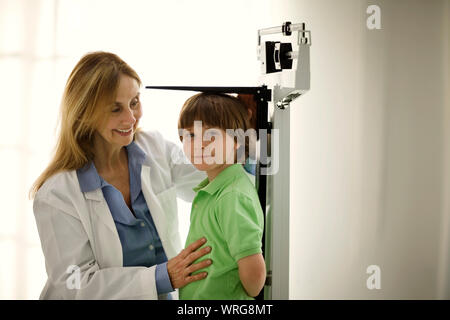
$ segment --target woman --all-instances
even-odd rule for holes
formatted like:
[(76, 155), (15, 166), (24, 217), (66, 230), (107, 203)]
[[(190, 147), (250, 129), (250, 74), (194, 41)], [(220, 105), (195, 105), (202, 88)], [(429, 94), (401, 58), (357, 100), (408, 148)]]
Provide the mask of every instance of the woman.
[(136, 72), (116, 55), (104, 52), (96, 52), (85, 55), (77, 64), (68, 79), (63, 96), (61, 114), (61, 126), (55, 154), (49, 165), (32, 187), (33, 208), (45, 258), (48, 279), (40, 299), (161, 299), (170, 298), (170, 292), (191, 282), (204, 279), (208, 273), (204, 272), (191, 276), (192, 272), (207, 267), (212, 261), (193, 262), (209, 252), (210, 247), (204, 245), (207, 239), (199, 239), (178, 254), (181, 246), (178, 230), (176, 195), (190, 202), (194, 196), (193, 187), (206, 177), (186, 161), (180, 164), (179, 158), (183, 153), (176, 145), (167, 141), (157, 132), (140, 132), (138, 125), (142, 112), (139, 96), (140, 80)]

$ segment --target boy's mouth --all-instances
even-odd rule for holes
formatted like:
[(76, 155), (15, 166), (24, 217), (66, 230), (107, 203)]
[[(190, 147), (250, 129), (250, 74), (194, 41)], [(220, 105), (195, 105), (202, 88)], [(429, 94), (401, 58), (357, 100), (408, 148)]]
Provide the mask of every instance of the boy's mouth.
[(196, 164), (202, 164), (206, 161), (210, 162), (212, 158), (214, 160), (213, 163), (207, 163), (210, 164), (214, 164), (216, 163), (215, 158), (214, 156), (206, 155), (204, 156), (193, 157), (193, 163)]
[(214, 159), (214, 157), (209, 156), (205, 156), (203, 157), (194, 157), (194, 160), (199, 161), (201, 161), (205, 159)]

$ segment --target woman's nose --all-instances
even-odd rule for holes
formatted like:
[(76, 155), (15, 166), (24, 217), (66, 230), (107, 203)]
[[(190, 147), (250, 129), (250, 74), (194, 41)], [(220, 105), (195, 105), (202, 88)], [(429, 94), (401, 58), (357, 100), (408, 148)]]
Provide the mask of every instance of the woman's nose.
[(126, 112), (124, 112), (124, 116), (123, 117), (122, 122), (129, 124), (134, 124), (136, 122), (136, 118), (134, 114), (133, 110), (132, 110), (128, 108)]

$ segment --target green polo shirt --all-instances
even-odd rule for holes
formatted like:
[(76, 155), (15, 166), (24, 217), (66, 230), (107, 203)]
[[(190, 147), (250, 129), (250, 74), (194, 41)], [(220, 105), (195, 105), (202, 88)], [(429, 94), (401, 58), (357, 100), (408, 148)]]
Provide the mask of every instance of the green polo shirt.
[(256, 190), (254, 186), (246, 174), (241, 164), (234, 164), (224, 169), (211, 183), (207, 178), (194, 189), (197, 193), (192, 205), (190, 220), (190, 228), (186, 242), (186, 246), (205, 236), (208, 242), (203, 246), (211, 246), (212, 251), (195, 262), (211, 259), (213, 263), (207, 268), (195, 272), (207, 271), (208, 275), (205, 279), (193, 282), (179, 290), (179, 299), (205, 299), (209, 300), (242, 299), (252, 300), (253, 298), (247, 295), (240, 281), (237, 262), (242, 258), (262, 252), (261, 248), (263, 229), (263, 214)]

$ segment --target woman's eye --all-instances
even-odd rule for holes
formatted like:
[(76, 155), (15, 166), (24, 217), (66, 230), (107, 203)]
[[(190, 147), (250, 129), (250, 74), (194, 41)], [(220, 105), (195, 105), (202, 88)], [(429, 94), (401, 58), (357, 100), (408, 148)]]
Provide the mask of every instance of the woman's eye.
[(139, 100), (136, 100), (132, 102), (131, 105), (132, 107), (136, 107), (139, 103)]
[(114, 113), (116, 113), (120, 111), (120, 108), (115, 108), (111, 111)]

